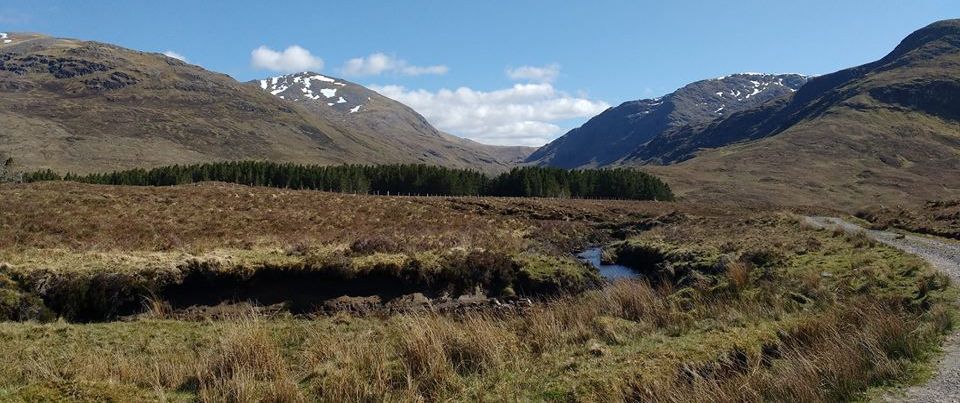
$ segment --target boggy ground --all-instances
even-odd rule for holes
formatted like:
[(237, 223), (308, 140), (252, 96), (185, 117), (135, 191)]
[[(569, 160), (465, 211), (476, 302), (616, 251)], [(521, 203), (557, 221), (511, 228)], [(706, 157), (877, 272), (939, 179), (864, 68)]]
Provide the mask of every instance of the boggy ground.
[(859, 211), (856, 216), (869, 222), (874, 229), (890, 229), (894, 228), (919, 233), (960, 240), (960, 200), (938, 200), (926, 202), (921, 206), (899, 206), (895, 207), (875, 206)]
[[(788, 212), (729, 210), (677, 203), (463, 198), (395, 198), (342, 195), (213, 184), (167, 188), (128, 188), (49, 183), (0, 187), (0, 261), (6, 262), (0, 278), (0, 306), (9, 320), (0, 324), (0, 400), (347, 401), (529, 400), (630, 401), (828, 401), (862, 399), (878, 387), (914, 382), (923, 377), (944, 334), (954, 325), (949, 280), (920, 261), (859, 234), (813, 228)], [(483, 310), (446, 314), (423, 311), (387, 315), (311, 314), (315, 301), (303, 297), (278, 309), (237, 310), (205, 320), (178, 320), (177, 306), (253, 298), (283, 300), (285, 293), (311, 293), (303, 282), (323, 289), (324, 282), (358, 293), (364, 286), (383, 295), (396, 288), (453, 294), (480, 288), (496, 296), (529, 295), (536, 301), (524, 310)], [(605, 244), (605, 259), (632, 266), (646, 278), (597, 288), (596, 272), (575, 260), (571, 252), (590, 244)], [(192, 276), (209, 282), (188, 290), (194, 300), (165, 293)], [(104, 301), (126, 301), (129, 310), (143, 313), (124, 321), (111, 321), (127, 313), (108, 309)], [(295, 280), (275, 283), (269, 292), (260, 290), (265, 278)], [(233, 287), (208, 288), (233, 281)]]
[[(340, 296), (376, 296), (385, 301), (416, 292), (433, 296), (471, 294), (478, 288), (493, 296), (537, 296), (589, 289), (600, 283), (597, 271), (573, 258), (572, 250), (657, 225), (660, 216), (669, 221), (674, 206), (651, 203), (510, 199), (381, 197), (210, 184), (167, 188), (95, 186), (65, 183), (0, 187), (0, 272), (23, 303), (7, 315), (19, 320), (54, 315), (73, 321), (109, 320), (141, 311), (146, 298), (172, 304), (174, 308), (250, 299), (265, 305), (282, 304), (295, 313), (308, 313), (324, 302)], [(43, 307), (33, 303), (38, 296), (44, 301)]]

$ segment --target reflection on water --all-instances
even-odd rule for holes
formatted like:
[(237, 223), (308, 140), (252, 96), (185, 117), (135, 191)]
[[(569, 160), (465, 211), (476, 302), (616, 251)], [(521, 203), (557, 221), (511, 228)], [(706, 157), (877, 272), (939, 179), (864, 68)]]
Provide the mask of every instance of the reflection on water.
[(628, 267), (620, 265), (612, 264), (608, 265), (602, 264), (601, 260), (602, 248), (597, 247), (588, 249), (578, 255), (579, 258), (589, 263), (598, 269), (601, 275), (608, 280), (613, 280), (629, 278), (639, 278), (640, 275)]

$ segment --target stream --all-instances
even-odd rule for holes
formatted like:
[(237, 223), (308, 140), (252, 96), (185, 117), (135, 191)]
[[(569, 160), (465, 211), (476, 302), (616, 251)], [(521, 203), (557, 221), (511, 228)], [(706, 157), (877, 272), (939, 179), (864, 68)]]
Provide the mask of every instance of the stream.
[(586, 262), (590, 263), (593, 267), (597, 268), (604, 279), (612, 281), (620, 279), (627, 279), (640, 278), (641, 276), (629, 267), (615, 264), (603, 264), (601, 259), (602, 251), (602, 247), (594, 247), (586, 250), (578, 254), (577, 257)]

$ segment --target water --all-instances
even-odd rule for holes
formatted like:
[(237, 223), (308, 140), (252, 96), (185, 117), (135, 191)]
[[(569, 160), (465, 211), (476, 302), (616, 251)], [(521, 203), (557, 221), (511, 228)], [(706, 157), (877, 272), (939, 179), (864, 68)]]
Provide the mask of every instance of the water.
[(589, 263), (600, 271), (601, 276), (608, 280), (639, 278), (640, 275), (628, 267), (615, 264), (606, 265), (601, 262), (602, 248), (597, 247), (588, 249), (577, 255), (580, 259)]

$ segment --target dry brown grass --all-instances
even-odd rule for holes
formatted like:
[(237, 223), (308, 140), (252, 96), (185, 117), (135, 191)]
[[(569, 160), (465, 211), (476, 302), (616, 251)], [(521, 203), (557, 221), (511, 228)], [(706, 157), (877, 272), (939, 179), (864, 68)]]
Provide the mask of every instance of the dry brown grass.
[[(485, 248), (513, 251), (527, 247), (528, 239), (562, 241), (565, 233), (588, 235), (591, 223), (637, 222), (662, 214), (665, 209), (683, 208), (700, 211), (697, 207), (648, 202), (534, 199), (385, 197), (290, 190), (210, 183), (162, 188), (101, 186), (70, 183), (51, 182), (23, 185), (0, 185), (0, 243), (3, 249), (60, 248), (83, 251), (178, 251), (197, 252), (226, 248), (246, 249), (273, 247), (287, 250), (324, 245), (348, 245), (374, 239), (388, 240), (406, 251), (460, 247)], [(532, 230), (542, 226), (546, 235)]]
[[(831, 401), (857, 399), (868, 386), (909, 378), (918, 362), (926, 358), (950, 323), (950, 313), (941, 305), (922, 315), (889, 302), (860, 297), (808, 314), (770, 300), (749, 298), (704, 289), (679, 300), (676, 291), (652, 288), (645, 282), (627, 281), (578, 296), (565, 297), (537, 307), (521, 316), (479, 314), (456, 317), (431, 314), (401, 315), (386, 320), (345, 317), (307, 321), (269, 319), (248, 313), (223, 322), (190, 325), (169, 321), (108, 324), (99, 332), (63, 324), (35, 325), (20, 336), (10, 323), (0, 328), (0, 335), (13, 342), (0, 352), (4, 361), (28, 364), (1, 371), (0, 393), (14, 385), (37, 385), (13, 390), (21, 397), (67, 385), (121, 385), (148, 399), (168, 399), (172, 390), (186, 391), (202, 401), (425, 401), (553, 398), (556, 388), (574, 400), (733, 401)], [(188, 341), (162, 340), (170, 333), (191, 338), (212, 333), (212, 337)], [(39, 331), (52, 348), (43, 348), (32, 335)], [(148, 339), (161, 344), (145, 349), (135, 347)], [(34, 345), (27, 356), (9, 349)], [(134, 333), (111, 333), (123, 328)]]
[[(118, 284), (135, 293), (162, 294), (163, 284), (176, 283), (193, 267), (211, 268), (212, 272), (238, 272), (248, 275), (264, 267), (301, 268), (306, 267), (339, 270), (347, 277), (376, 270), (411, 271), (410, 280), (429, 278), (444, 268), (479, 253), (516, 260), (533, 280), (517, 280), (555, 288), (582, 288), (596, 275), (579, 264), (569, 252), (610, 238), (613, 231), (630, 231), (656, 224), (659, 217), (677, 208), (700, 211), (697, 207), (646, 202), (537, 199), (383, 197), (240, 186), (214, 183), (164, 188), (99, 186), (71, 183), (38, 183), (0, 186), (0, 264), (9, 263), (23, 287), (45, 289), (44, 298), (56, 300), (56, 313), (73, 320), (95, 320), (133, 313), (129, 307), (140, 308), (142, 297), (114, 290)], [(517, 287), (508, 287), (512, 279), (491, 277), (515, 276), (510, 269), (486, 273), (467, 264), (466, 270), (492, 282), (490, 292), (525, 292)]]
[(765, 347), (765, 354), (756, 360), (742, 359), (722, 360), (695, 368), (685, 367), (682, 375), (672, 382), (648, 384), (636, 384), (633, 388), (633, 397), (642, 400), (673, 402), (683, 402), (703, 400), (722, 402), (743, 402), (786, 401), (821, 402), (859, 400), (862, 396), (862, 391), (872, 384), (909, 375), (914, 358), (929, 356), (929, 346), (943, 335), (939, 322), (919, 326), (911, 321), (911, 317), (898, 309), (863, 301), (841, 310), (832, 311), (815, 321), (811, 321), (791, 330), (783, 337), (780, 345)]
[(728, 278), (736, 289), (742, 289), (749, 283), (750, 267), (745, 263), (741, 261), (735, 261), (726, 265), (726, 273)]
[(874, 206), (859, 211), (856, 216), (872, 223), (875, 228), (880, 229), (896, 228), (908, 231), (932, 235), (960, 240), (960, 200), (940, 200), (936, 201), (930, 201), (920, 206), (902, 206), (894, 207)]
[(282, 355), (267, 329), (258, 323), (260, 319), (254, 313), (233, 319), (232, 324), (211, 351), (200, 359), (197, 365), (195, 378), (197, 394), (200, 400), (207, 402), (251, 402), (258, 401), (281, 402), (299, 402), (307, 400), (301, 392), (297, 380), (289, 370), (286, 359)]
[(414, 400), (415, 394), (409, 390), (407, 380), (396, 371), (397, 366), (391, 362), (391, 350), (389, 344), (385, 342), (385, 335), (379, 330), (365, 330), (358, 334), (350, 333), (341, 333), (319, 334), (307, 341), (305, 348), (306, 366), (311, 374), (307, 377), (310, 389), (319, 400), (330, 402), (374, 402), (393, 395), (395, 400)]
[[(187, 249), (209, 250), (218, 231), (236, 231), (237, 240), (256, 244), (251, 255), (272, 244), (278, 259), (345, 258), (384, 263), (417, 251), (468, 244), (483, 249), (515, 250), (540, 266), (553, 267), (572, 245), (623, 236), (632, 244), (649, 246), (665, 260), (651, 269), (685, 273), (679, 281), (625, 281), (591, 291), (538, 302), (520, 313), (400, 314), (384, 317), (333, 316), (309, 319), (251, 314), (197, 322), (170, 320), (170, 309), (160, 298), (149, 301), (149, 314), (136, 321), (78, 325), (63, 323), (0, 323), (0, 362), (14, 364), (0, 366), (0, 400), (39, 400), (46, 397), (81, 396), (88, 400), (321, 401), (389, 401), (514, 400), (611, 401), (627, 400), (696, 401), (838, 400), (862, 398), (865, 388), (911, 380), (952, 322), (945, 280), (932, 275), (922, 262), (879, 245), (804, 227), (793, 215), (767, 212), (718, 212), (677, 205), (664, 212), (662, 204), (547, 200), (382, 198), (211, 185), (162, 189), (134, 189), (54, 184), (0, 189), (64, 221), (58, 233), (45, 218), (1, 213), (0, 229), (36, 224), (35, 229), (0, 234), (18, 243), (4, 254), (25, 257), (46, 241), (73, 254), (116, 252), (136, 261), (155, 246), (147, 227), (132, 226), (130, 239), (123, 238), (121, 220), (94, 212), (98, 196), (131, 208), (142, 205), (146, 222), (157, 219), (154, 210), (187, 215), (182, 224), (158, 223), (174, 232)], [(258, 208), (219, 216), (190, 212), (197, 204), (235, 210), (248, 203)], [(83, 227), (103, 218), (103, 233), (85, 233)], [(340, 252), (318, 256), (317, 244)], [(478, 266), (491, 266), (503, 259), (483, 258)], [(78, 244), (67, 246), (65, 234), (78, 235)], [(57, 204), (65, 198), (77, 198), (77, 204)], [(459, 220), (448, 228), (439, 218)], [(241, 190), (255, 195), (230, 198)], [(396, 244), (405, 251), (390, 254)], [(213, 236), (200, 230), (208, 224)], [(17, 214), (31, 209), (18, 205)]]

